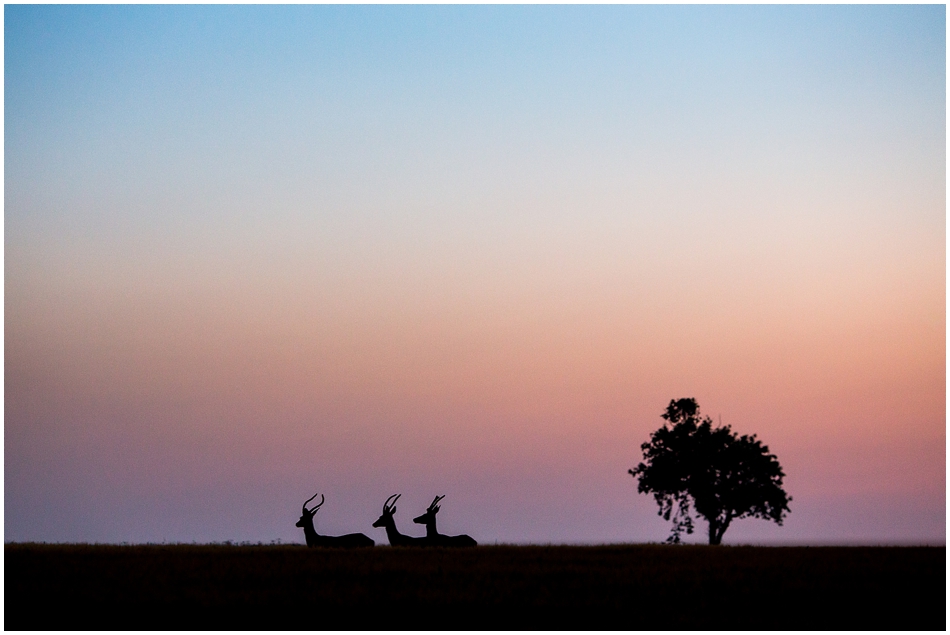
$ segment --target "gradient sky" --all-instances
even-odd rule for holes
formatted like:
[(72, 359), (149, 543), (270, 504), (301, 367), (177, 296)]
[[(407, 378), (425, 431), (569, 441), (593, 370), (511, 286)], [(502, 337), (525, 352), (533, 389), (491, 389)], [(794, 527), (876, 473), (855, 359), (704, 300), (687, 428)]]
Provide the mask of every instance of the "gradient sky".
[(662, 541), (670, 529), (628, 473), (671, 398), (696, 397), (704, 412), (741, 433), (758, 433), (784, 467), (792, 511), (783, 527), (761, 520), (736, 521), (724, 543), (946, 543), (946, 18), (944, 6), (4, 6), (5, 233), (4, 532), (5, 541), (304, 541), (295, 524), (302, 502), (317, 490), (327, 496), (316, 525), (324, 533), (362, 532), (385, 544), (385, 533), (371, 527), (388, 495), (402, 492), (396, 519), (404, 533), (423, 534), (410, 519), (444, 493), (439, 529), (491, 542), (585, 543)]

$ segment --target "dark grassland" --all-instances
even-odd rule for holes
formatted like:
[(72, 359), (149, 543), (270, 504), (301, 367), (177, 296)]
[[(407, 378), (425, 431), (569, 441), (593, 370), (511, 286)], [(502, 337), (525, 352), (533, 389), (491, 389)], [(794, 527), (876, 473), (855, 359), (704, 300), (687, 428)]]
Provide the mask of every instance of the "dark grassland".
[(310, 549), (301, 546), (149, 545), (140, 546), (9, 544), (5, 546), (5, 629), (399, 629), (878, 629), (946, 630), (945, 547), (762, 547), (625, 545), (590, 547), (556, 546), (485, 546), (459, 550), (377, 547), (352, 550)]

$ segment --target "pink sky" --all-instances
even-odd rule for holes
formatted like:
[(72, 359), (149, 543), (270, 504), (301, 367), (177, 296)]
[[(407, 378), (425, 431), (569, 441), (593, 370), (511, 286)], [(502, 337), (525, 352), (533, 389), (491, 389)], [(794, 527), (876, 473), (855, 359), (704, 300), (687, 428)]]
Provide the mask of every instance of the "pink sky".
[(294, 524), (303, 501), (318, 490), (327, 497), (316, 524), (326, 533), (360, 531), (386, 542), (371, 526), (387, 496), (402, 492), (397, 520), (405, 532), (435, 494), (446, 495), (438, 526), (486, 542), (636, 542), (664, 540), (669, 528), (627, 473), (671, 398), (695, 397), (706, 414), (766, 443), (785, 469), (792, 512), (783, 528), (760, 520), (739, 521), (725, 535), (725, 543), (946, 542), (946, 331), (945, 44), (943, 7), (627, 8), (7, 8), (5, 239), (5, 534), (7, 540), (95, 541), (303, 540)]

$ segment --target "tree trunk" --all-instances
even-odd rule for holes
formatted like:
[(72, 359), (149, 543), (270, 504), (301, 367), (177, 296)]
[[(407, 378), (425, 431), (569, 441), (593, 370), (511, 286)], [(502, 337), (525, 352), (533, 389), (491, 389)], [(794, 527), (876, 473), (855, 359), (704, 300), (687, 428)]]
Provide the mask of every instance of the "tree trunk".
[(731, 522), (732, 518), (732, 514), (727, 514), (724, 520), (720, 521), (717, 519), (709, 522), (709, 545), (719, 545), (726, 530)]

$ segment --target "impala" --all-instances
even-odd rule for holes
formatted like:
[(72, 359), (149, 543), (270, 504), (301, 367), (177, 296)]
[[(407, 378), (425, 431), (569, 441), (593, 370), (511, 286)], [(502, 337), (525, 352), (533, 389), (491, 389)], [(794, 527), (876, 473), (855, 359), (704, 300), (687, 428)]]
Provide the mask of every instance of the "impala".
[(393, 516), (396, 510), (395, 503), (401, 495), (397, 494), (389, 497), (384, 504), (381, 516), (373, 524), (374, 528), (385, 527), (390, 546), (429, 546), (430, 543), (426, 537), (414, 537), (403, 535), (397, 530)]
[(436, 496), (433, 501), (427, 509), (425, 513), (414, 519), (415, 523), (426, 525), (426, 537), (432, 546), (455, 547), (465, 547), (476, 546), (477, 542), (468, 535), (461, 535), (451, 536), (438, 533), (436, 525), (436, 515), (440, 509), (439, 503), (445, 496)]
[(314, 528), (313, 517), (325, 501), (324, 497), (321, 493), (321, 501), (311, 509), (307, 510), (307, 504), (318, 496), (315, 495), (303, 503), (302, 514), (295, 526), (303, 528), (308, 547), (371, 547), (375, 545), (374, 541), (362, 533), (356, 533), (339, 536), (323, 536), (318, 534)]

